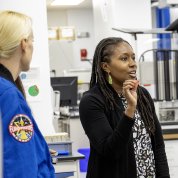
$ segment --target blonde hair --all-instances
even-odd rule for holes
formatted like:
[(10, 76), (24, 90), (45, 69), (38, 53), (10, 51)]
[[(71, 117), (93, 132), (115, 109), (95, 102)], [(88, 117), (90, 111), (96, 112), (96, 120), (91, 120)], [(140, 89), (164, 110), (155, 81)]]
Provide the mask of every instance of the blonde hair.
[(13, 11), (1, 11), (0, 14), (0, 58), (7, 58), (11, 57), (21, 42), (21, 40), (29, 37), (32, 32), (32, 22), (31, 18), (21, 13)]

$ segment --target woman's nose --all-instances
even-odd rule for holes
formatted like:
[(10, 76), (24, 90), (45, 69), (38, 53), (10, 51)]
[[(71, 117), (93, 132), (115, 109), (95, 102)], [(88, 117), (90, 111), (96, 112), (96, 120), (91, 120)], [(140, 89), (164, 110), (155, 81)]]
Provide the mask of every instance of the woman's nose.
[(131, 59), (130, 60), (129, 64), (131, 68), (132, 67), (137, 67), (137, 64), (135, 60)]

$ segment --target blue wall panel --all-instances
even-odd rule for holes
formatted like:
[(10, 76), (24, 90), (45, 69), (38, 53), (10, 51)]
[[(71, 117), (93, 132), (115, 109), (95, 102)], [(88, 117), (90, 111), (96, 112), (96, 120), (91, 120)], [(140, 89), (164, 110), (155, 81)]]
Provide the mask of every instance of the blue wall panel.
[[(167, 8), (156, 8), (156, 22), (157, 28), (166, 28), (169, 24), (170, 26), (170, 12), (169, 7), (165, 7)], [(171, 49), (171, 35), (169, 34), (158, 34), (158, 36), (156, 37), (160, 38), (160, 41), (158, 43), (158, 49)]]

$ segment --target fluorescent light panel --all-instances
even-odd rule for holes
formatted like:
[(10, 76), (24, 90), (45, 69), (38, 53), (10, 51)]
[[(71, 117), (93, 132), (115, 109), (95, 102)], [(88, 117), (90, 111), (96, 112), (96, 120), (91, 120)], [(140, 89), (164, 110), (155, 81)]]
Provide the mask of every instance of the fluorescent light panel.
[(55, 0), (50, 4), (53, 6), (59, 6), (62, 5), (60, 6), (69, 5), (78, 5), (84, 1), (85, 0)]

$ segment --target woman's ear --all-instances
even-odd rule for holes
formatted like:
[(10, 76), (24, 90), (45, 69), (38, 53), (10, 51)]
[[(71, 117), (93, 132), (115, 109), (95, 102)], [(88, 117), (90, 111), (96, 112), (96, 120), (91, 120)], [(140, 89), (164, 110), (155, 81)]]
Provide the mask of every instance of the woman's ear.
[(27, 47), (27, 39), (22, 39), (21, 41), (21, 45), (22, 51), (25, 51)]
[(105, 72), (110, 73), (110, 71), (109, 66), (107, 62), (101, 62), (101, 67)]

